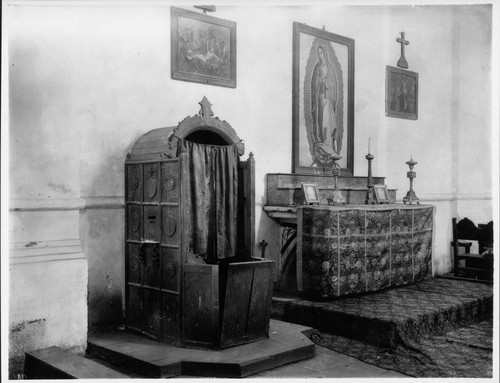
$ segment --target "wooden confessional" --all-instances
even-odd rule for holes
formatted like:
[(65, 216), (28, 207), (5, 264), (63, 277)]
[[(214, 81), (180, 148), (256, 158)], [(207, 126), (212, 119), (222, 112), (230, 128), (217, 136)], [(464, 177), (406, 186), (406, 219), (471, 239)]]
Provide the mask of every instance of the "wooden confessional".
[(192, 186), (190, 176), (193, 169), (189, 152), (185, 149), (189, 142), (211, 146), (231, 146), (238, 159), (244, 152), (244, 145), (228, 122), (214, 118), (209, 101), (203, 97), (199, 114), (185, 119), (176, 126), (153, 130), (140, 137), (133, 147), (125, 162), (126, 214), (126, 327), (163, 342), (185, 347), (217, 349), (245, 343), (268, 337), (274, 266), (274, 262), (253, 256), (255, 227), (254, 162), (252, 153), (247, 161), (237, 161), (237, 207), (236, 244), (231, 254), (226, 253), (224, 259), (201, 257), (192, 251), (194, 236), (190, 225), (198, 213), (189, 205), (190, 198), (205, 198), (205, 194), (189, 195)]

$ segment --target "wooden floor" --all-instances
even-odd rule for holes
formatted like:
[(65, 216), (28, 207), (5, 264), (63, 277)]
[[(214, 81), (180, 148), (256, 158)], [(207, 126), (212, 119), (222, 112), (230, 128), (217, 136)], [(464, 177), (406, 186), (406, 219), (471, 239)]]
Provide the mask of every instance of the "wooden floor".
[(139, 376), (154, 378), (164, 378), (182, 375), (238, 378), (251, 375), (297, 361), (313, 357), (315, 353), (314, 343), (303, 333), (311, 329), (306, 327), (274, 320), (270, 322), (270, 338), (247, 344), (216, 351), (198, 350), (181, 348), (158, 342), (125, 331), (115, 330), (109, 330), (89, 337), (87, 353), (94, 357), (99, 357), (118, 367), (122, 370), (128, 370)]

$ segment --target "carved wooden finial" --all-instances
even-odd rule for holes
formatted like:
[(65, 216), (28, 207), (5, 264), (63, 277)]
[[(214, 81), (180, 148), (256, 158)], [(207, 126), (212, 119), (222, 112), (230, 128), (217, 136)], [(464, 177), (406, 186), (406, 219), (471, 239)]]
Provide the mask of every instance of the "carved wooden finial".
[(214, 114), (211, 108), (212, 105), (205, 96), (204, 96), (201, 102), (199, 102), (201, 108), (199, 112), (200, 115), (205, 118), (213, 117), (215, 115)]

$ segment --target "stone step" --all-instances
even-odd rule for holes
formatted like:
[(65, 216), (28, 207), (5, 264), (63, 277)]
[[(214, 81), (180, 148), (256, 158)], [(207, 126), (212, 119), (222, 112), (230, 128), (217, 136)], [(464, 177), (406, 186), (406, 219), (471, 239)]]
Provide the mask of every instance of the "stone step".
[(94, 361), (62, 349), (58, 347), (50, 347), (26, 353), (25, 360), (25, 374), (28, 379), (122, 379), (126, 379), (130, 377), (100, 364)]

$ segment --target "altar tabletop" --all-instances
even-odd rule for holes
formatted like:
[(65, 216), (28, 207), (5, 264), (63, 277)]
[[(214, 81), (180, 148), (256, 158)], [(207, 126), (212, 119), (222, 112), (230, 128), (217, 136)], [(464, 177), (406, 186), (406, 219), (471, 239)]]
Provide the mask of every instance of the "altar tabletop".
[(297, 207), (297, 267), (298, 289), (322, 298), (331, 298), (350, 294), (381, 290), (388, 287), (413, 283), (432, 276), (432, 249), (434, 206), (426, 205), (387, 204), (385, 205), (350, 205), (340, 206), (318, 205)]

